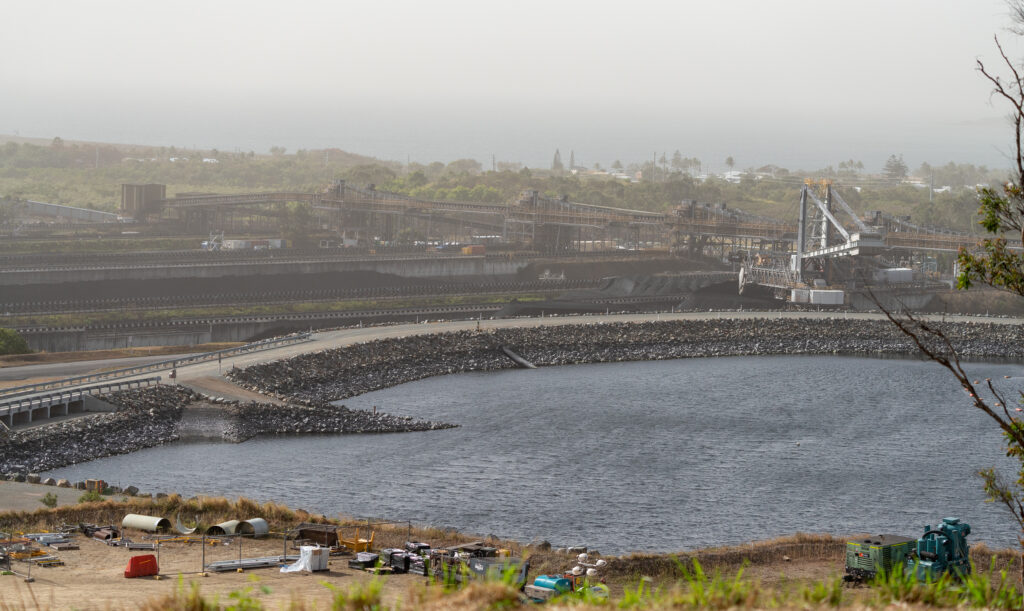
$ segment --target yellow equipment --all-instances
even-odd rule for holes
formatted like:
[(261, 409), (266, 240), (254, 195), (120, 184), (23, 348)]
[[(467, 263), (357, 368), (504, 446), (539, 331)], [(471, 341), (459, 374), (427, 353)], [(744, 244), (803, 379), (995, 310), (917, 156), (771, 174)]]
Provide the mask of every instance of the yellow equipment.
[(349, 548), (354, 552), (368, 552), (371, 548), (375, 535), (375, 531), (371, 531), (369, 539), (360, 538), (360, 531), (359, 527), (355, 527), (354, 535), (352, 539), (346, 539), (339, 535), (339, 543)]
[(103, 493), (107, 486), (105, 480), (93, 479), (85, 479), (86, 492), (95, 492), (99, 494)]

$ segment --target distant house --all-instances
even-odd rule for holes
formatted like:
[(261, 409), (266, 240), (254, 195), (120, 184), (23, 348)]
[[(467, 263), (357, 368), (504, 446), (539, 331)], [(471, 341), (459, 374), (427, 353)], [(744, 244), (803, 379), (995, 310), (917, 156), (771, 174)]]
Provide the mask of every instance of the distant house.
[(215, 158), (203, 158), (202, 161), (204, 163), (215, 164), (219, 163), (219, 160)]
[(745, 172), (741, 171), (732, 170), (724, 173), (721, 177), (726, 181), (734, 184), (738, 184), (741, 182)]

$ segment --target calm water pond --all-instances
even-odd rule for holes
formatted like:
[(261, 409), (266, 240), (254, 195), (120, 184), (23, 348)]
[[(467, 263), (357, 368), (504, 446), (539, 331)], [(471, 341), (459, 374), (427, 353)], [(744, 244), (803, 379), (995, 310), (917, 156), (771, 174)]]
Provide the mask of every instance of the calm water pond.
[[(1010, 546), (1017, 542), (1007, 513), (984, 501), (976, 470), (993, 465), (1009, 466), (998, 431), (938, 365), (919, 361), (840, 357), (740, 357), (604, 364), (466, 374), (424, 380), (349, 399), (346, 405), (460, 424), (460, 429), (407, 434), (259, 438), (240, 444), (204, 443), (174, 444), (52, 471), (51, 475), (73, 479), (96, 477), (146, 490), (270, 499), (316, 512), (404, 520), (523, 540), (546, 539), (557, 545), (585, 545), (609, 553), (643, 550), (667, 551), (744, 542), (797, 532), (893, 532), (911, 535), (946, 516), (958, 516), (973, 525), (972, 540)], [(1024, 385), (1020, 364), (973, 364), (970, 373), (997, 380), (1008, 389)]]

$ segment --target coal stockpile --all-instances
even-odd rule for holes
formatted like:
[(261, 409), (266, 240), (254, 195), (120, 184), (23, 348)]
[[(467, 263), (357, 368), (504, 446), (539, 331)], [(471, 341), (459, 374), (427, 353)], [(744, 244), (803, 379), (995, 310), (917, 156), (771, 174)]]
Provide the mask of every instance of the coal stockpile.
[(0, 473), (14, 473), (37, 472), (108, 456), (123, 454), (177, 440), (177, 425), (184, 407), (196, 398), (195, 393), (180, 387), (157, 386), (116, 392), (102, 398), (107, 402), (120, 407), (121, 411), (96, 414), (12, 432), (5, 438), (0, 438)]
[[(511, 368), (516, 365), (499, 351), (503, 344), (537, 366), (719, 356), (834, 354), (875, 356), (919, 354), (913, 341), (888, 322), (840, 319), (770, 319), (764, 318), (669, 321), (642, 323), (593, 324), (504, 329), (482, 332), (466, 331), (380, 340), (308, 354), (230, 372), (226, 375), (242, 387), (313, 406), (436, 375)], [(947, 323), (935, 325), (943, 330), (963, 358), (1019, 358), (1024, 357), (1024, 330), (1020, 326), (985, 323)]]
[[(206, 296), (227, 293), (249, 293), (253, 287), (251, 276), (229, 276), (217, 278), (181, 278), (146, 280), (96, 280), (50, 284), (25, 285), (13, 292), (17, 295), (5, 296), (5, 301), (17, 302), (56, 301), (66, 300), (69, 294), (79, 299), (92, 299), (166, 297)], [(319, 289), (325, 287), (344, 286), (350, 288), (373, 288), (399, 286), (409, 281), (395, 275), (372, 272), (326, 272), (309, 274), (282, 274), (274, 276), (274, 291), (295, 291)]]

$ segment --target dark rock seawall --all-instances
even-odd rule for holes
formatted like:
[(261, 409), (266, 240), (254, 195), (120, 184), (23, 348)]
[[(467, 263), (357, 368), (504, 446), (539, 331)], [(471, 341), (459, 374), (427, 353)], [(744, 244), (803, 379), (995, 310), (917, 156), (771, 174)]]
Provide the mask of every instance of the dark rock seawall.
[(408, 432), (454, 428), (451, 424), (417, 420), (411, 418), (361, 410), (351, 410), (343, 406), (313, 406), (295, 405), (281, 406), (272, 404), (251, 402), (228, 407), (231, 423), (224, 432), (223, 437), (226, 441), (242, 441), (258, 435), (279, 434), (332, 434)]
[(130, 452), (177, 440), (177, 426), (183, 407), (199, 397), (190, 390), (175, 386), (155, 386), (146, 388), (122, 391), (103, 396), (104, 400), (121, 408), (118, 412), (102, 413), (46, 424), (23, 430), (14, 429), (6, 438), (0, 439), (0, 473), (21, 473), (42, 471), (80, 462)]
[[(455, 332), (379, 340), (307, 354), (226, 373), (235, 383), (254, 391), (310, 405), (318, 405), (423, 378), (461, 372), (506, 369), (516, 366), (498, 349), (504, 344), (537, 366), (697, 357), (805, 354), (918, 355), (913, 342), (886, 320), (747, 318), (602, 324), (587, 324)], [(1024, 329), (1017, 325), (986, 323), (946, 323), (936, 325), (946, 333), (963, 358), (1024, 358)]]
[[(182, 386), (161, 385), (145, 388), (122, 391), (103, 396), (103, 400), (120, 408), (117, 412), (94, 414), (11, 432), (6, 438), (0, 436), (0, 474), (26, 474), (134, 451), (178, 440), (182, 415), (194, 404), (212, 406), (205, 397)], [(233, 402), (205, 408), (207, 419), (205, 425), (214, 428), (210, 437), (232, 442), (240, 442), (258, 435), (288, 434), (390, 433), (444, 429), (454, 425), (333, 406), (275, 405), (255, 402), (241, 403)]]
[[(291, 401), (290, 405), (218, 402), (224, 411), (222, 439), (238, 442), (262, 434), (365, 433), (433, 430), (452, 426), (327, 405), (333, 401), (427, 377), (461, 372), (506, 369), (516, 366), (499, 349), (504, 345), (538, 366), (696, 357), (801, 354), (916, 355), (918, 349), (888, 321), (762, 318), (670, 321), (643, 323), (588, 324), (456, 332), (380, 340), (308, 354), (226, 373), (238, 385)], [(183, 409), (210, 400), (184, 387), (163, 385), (114, 393), (102, 398), (122, 408), (119, 412), (90, 415), (13, 432), (0, 439), (0, 473), (35, 472), (176, 441)], [(1024, 326), (987, 323), (946, 323), (939, 326), (964, 358), (1024, 358)]]

